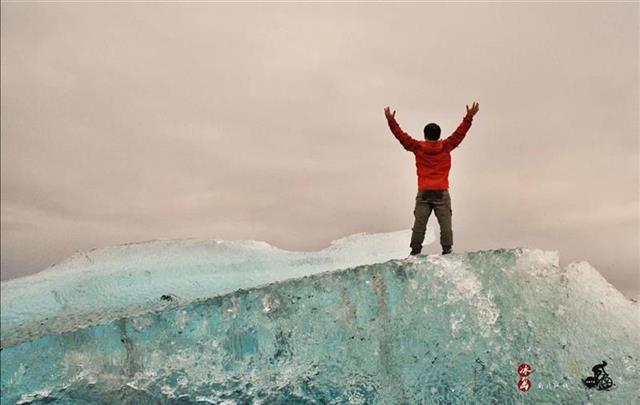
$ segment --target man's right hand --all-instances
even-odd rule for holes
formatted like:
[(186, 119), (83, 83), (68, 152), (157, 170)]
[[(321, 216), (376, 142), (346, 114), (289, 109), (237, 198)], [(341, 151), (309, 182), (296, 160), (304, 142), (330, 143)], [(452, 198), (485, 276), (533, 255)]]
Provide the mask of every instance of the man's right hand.
[(471, 107), (470, 109), (468, 105), (466, 105), (467, 114), (469, 117), (473, 117), (479, 110), (479, 105), (477, 102), (473, 102)]

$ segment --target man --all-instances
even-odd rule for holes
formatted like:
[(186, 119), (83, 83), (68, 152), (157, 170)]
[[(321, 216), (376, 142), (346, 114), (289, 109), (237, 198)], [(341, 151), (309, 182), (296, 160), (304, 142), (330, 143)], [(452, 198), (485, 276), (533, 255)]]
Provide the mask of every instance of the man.
[(453, 243), (451, 199), (448, 190), (449, 186), (448, 177), (451, 166), (450, 152), (457, 147), (464, 138), (472, 123), (473, 116), (480, 110), (478, 102), (473, 102), (472, 107), (466, 106), (467, 112), (461, 123), (451, 136), (443, 140), (439, 140), (441, 129), (436, 123), (430, 123), (424, 127), (425, 141), (415, 140), (402, 130), (395, 119), (395, 110), (391, 114), (389, 106), (384, 109), (388, 124), (392, 132), (406, 150), (414, 153), (415, 157), (418, 179), (418, 191), (415, 201), (414, 217), (415, 217), (410, 245), (411, 249), (411, 255), (416, 255), (421, 253), (427, 222), (432, 211), (434, 212), (440, 226), (440, 240), (443, 255), (451, 253)]

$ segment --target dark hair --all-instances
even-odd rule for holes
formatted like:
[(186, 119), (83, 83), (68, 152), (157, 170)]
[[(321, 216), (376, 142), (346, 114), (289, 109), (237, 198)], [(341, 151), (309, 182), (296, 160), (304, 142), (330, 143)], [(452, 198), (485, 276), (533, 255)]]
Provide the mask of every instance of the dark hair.
[(437, 140), (440, 138), (441, 130), (439, 126), (434, 123), (430, 123), (424, 127), (424, 135), (425, 139), (433, 141)]

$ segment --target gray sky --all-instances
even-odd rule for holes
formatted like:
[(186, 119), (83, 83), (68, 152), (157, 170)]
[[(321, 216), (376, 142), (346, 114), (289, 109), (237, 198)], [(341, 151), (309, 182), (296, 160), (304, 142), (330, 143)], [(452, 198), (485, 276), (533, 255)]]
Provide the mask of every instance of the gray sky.
[[(451, 190), (454, 217), (454, 249), (460, 251), (519, 246), (559, 250), (562, 264), (585, 259), (630, 298), (640, 293), (639, 256), (639, 202), (638, 3), (370, 3), (366, 4), (242, 3), (1, 3), (1, 262), (2, 280), (36, 272), (83, 249), (160, 238), (257, 239), (288, 250), (316, 250), (335, 239), (356, 232), (383, 232), (411, 228), (417, 183), (413, 155), (403, 150), (388, 130), (382, 109), (390, 104), (403, 128), (418, 139), (426, 122), (437, 122), (448, 136), (462, 120), (466, 105), (477, 99), (481, 108), (466, 139), (452, 155)], [(439, 252), (439, 246), (432, 245), (424, 253)]]

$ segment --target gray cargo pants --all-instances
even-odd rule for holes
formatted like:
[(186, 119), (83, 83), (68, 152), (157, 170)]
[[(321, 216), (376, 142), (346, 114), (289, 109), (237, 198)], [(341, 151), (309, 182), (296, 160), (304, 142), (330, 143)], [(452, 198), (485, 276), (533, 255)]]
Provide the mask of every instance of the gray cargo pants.
[(410, 246), (413, 251), (421, 252), (422, 244), (424, 240), (427, 222), (433, 210), (440, 226), (440, 243), (443, 247), (451, 247), (453, 244), (452, 219), (451, 199), (448, 190), (421, 190), (417, 193), (414, 213), (415, 219), (412, 231), (412, 236)]

